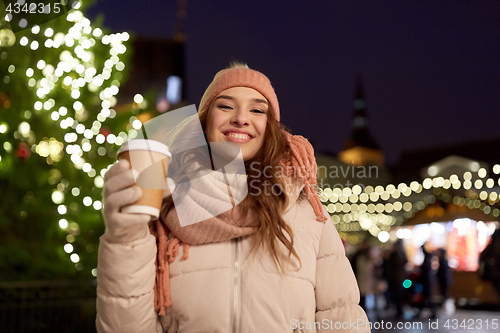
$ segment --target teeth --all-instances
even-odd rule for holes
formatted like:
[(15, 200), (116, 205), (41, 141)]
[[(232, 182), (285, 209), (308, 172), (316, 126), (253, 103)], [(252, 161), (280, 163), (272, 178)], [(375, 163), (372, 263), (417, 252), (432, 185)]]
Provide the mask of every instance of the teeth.
[(250, 137), (250, 136), (246, 134), (236, 133), (230, 133), (226, 135), (228, 136), (239, 139), (249, 139)]

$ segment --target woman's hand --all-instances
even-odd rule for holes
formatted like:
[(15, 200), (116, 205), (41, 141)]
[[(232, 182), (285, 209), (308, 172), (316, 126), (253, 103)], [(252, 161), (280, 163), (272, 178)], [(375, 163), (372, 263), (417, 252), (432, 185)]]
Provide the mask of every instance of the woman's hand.
[(135, 178), (134, 176), (135, 170), (131, 169), (128, 161), (123, 159), (113, 165), (106, 173), (104, 177), (105, 180), (103, 194), (103, 215), (106, 226), (106, 233), (110, 241), (116, 243), (126, 243), (146, 237), (149, 232), (147, 224), (150, 220), (150, 216), (146, 214), (136, 214), (122, 213), (120, 208), (135, 203), (142, 195), (141, 187), (135, 186)]

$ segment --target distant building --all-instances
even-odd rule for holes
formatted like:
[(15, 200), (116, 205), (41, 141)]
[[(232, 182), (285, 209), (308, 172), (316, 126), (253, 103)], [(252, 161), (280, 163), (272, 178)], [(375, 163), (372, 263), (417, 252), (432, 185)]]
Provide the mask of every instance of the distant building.
[(355, 166), (372, 165), (384, 166), (384, 154), (370, 132), (369, 127), (369, 119), (367, 113), (367, 106), (363, 87), (361, 77), (358, 75), (355, 91), (353, 104), (352, 129), (352, 133), (345, 143), (344, 150), (338, 154), (338, 159), (347, 164), (351, 164)]
[(155, 93), (154, 100), (147, 101), (154, 106), (158, 112), (163, 112), (180, 107), (185, 105), (187, 100), (186, 91), (185, 58), (185, 41), (184, 22), (186, 15), (186, 10), (187, 0), (178, 0), (177, 17), (175, 24), (175, 31), (172, 39), (163, 39), (142, 37), (138, 36), (134, 38), (132, 48), (131, 67), (128, 74), (128, 79), (125, 84), (121, 87), (118, 97), (118, 102), (126, 112), (128, 105), (133, 103), (133, 99), (136, 94), (141, 94), (144, 96), (151, 92)]
[[(145, 95), (151, 91), (156, 91), (155, 100), (149, 102), (157, 104), (164, 100), (168, 102), (168, 108), (177, 104), (186, 99), (186, 92), (184, 44), (183, 40), (168, 40), (140, 37), (136, 37), (133, 41), (133, 52), (130, 69), (127, 82), (120, 89), (120, 93), (118, 96), (120, 103), (132, 103), (134, 95), (138, 93)], [(169, 88), (167, 82), (173, 82), (177, 85), (176, 92), (171, 93), (174, 98), (167, 99), (167, 92)], [(167, 109), (162, 109), (161, 113)]]
[(345, 142), (344, 149), (338, 153), (336, 157), (329, 154), (316, 153), (316, 158), (318, 165), (318, 185), (322, 188), (340, 189), (351, 188), (355, 185), (360, 186), (363, 190), (367, 186), (387, 185), (391, 180), (391, 173), (384, 163), (384, 153), (370, 132), (368, 119), (366, 102), (361, 77), (358, 76), (354, 92), (352, 122), (352, 130), (350, 135)]

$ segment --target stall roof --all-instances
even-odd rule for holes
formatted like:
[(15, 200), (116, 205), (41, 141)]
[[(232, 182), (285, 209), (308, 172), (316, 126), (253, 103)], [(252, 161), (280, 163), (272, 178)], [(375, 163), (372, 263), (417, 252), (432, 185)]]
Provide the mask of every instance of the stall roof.
[(483, 140), (459, 143), (443, 146), (412, 150), (408, 150), (403, 152), (394, 174), (394, 182), (398, 183), (402, 182), (407, 183), (416, 180), (421, 180), (421, 169), (447, 157), (454, 155), (482, 162), (488, 163), (491, 167), (495, 164), (500, 162), (500, 137)]

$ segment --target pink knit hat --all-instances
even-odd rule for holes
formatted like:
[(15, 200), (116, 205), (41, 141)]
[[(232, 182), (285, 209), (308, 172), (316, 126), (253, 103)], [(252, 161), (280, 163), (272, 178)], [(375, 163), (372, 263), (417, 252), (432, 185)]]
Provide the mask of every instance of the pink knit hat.
[(274, 111), (276, 120), (280, 121), (280, 113), (278, 99), (269, 79), (265, 75), (258, 71), (247, 68), (239, 67), (234, 67), (221, 70), (215, 75), (213, 80), (205, 92), (199, 105), (199, 110), (207, 110), (212, 101), (220, 92), (233, 87), (246, 87), (254, 89), (263, 95), (269, 102), (273, 111)]

